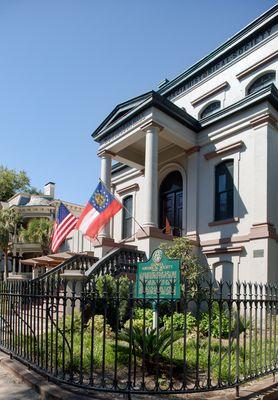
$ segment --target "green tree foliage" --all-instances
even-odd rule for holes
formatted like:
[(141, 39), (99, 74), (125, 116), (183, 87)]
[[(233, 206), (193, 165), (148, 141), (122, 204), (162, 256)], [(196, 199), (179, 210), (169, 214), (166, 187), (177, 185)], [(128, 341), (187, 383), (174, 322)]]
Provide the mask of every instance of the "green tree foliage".
[(28, 187), (25, 191), (27, 193), (34, 195), (43, 195), (43, 192), (35, 187), (33, 186)]
[(51, 236), (53, 227), (53, 222), (45, 218), (37, 218), (32, 220), (28, 223), (27, 227), (20, 230), (20, 236), (23, 241), (27, 243), (35, 243), (41, 245), (43, 254), (46, 255), (50, 253), (51, 240)]
[(0, 210), (0, 249), (4, 255), (4, 280), (7, 280), (8, 274), (8, 254), (10, 247), (12, 243), (12, 236), (16, 234), (21, 221), (21, 218), (17, 211), (13, 208), (5, 209)]
[(18, 172), (3, 166), (0, 166), (0, 201), (6, 201), (18, 192), (20, 191), (24, 191), (28, 193), (35, 194), (41, 194), (41, 192), (34, 187), (30, 186), (30, 180), (25, 171), (22, 170)]
[(192, 245), (188, 239), (184, 237), (175, 237), (173, 240), (173, 244), (161, 243), (160, 247), (165, 253), (168, 258), (176, 259), (180, 259), (181, 265), (181, 272), (183, 277), (185, 277), (189, 284), (189, 289), (192, 294), (196, 293), (199, 289), (198, 284), (199, 279), (205, 277), (209, 270), (207, 266), (200, 264), (198, 257), (194, 254)]

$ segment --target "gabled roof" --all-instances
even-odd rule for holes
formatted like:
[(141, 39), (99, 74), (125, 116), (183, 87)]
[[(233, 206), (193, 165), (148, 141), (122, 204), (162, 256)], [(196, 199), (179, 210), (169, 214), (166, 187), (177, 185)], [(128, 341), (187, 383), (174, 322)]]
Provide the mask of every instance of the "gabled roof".
[(124, 102), (117, 105), (113, 110), (98, 127), (93, 133), (92, 135), (94, 138), (97, 134), (97, 133), (106, 128), (117, 120), (118, 120), (133, 109), (137, 107), (139, 105), (147, 98), (148, 98), (151, 93), (152, 92), (148, 92)]
[(100, 126), (92, 133), (92, 137), (97, 141), (99, 141), (108, 134), (140, 112), (151, 107), (156, 107), (189, 128), (196, 132), (200, 131), (200, 126), (199, 122), (185, 111), (155, 91), (151, 91), (140, 96), (134, 98), (124, 103), (119, 104), (108, 116)]

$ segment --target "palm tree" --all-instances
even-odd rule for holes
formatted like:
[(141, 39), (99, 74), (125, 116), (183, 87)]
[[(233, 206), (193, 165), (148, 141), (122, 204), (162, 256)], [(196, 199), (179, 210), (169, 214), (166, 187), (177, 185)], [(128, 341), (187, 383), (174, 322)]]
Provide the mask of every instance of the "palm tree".
[(10, 247), (12, 243), (12, 236), (16, 234), (21, 218), (17, 211), (13, 207), (8, 209), (4, 209), (0, 210), (0, 249), (4, 255), (4, 280), (6, 281), (8, 277), (8, 254)]
[(40, 244), (42, 249), (43, 254), (46, 255), (50, 253), (51, 237), (53, 226), (53, 222), (45, 218), (37, 218), (31, 220), (28, 224), (26, 228), (22, 228), (20, 232), (20, 236), (23, 241), (27, 243), (33, 243)]

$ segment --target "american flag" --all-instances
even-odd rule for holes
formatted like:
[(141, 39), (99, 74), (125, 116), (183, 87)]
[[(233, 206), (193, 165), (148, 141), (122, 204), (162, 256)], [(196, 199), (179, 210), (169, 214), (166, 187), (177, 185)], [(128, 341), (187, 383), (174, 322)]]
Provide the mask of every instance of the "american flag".
[(70, 212), (67, 208), (63, 203), (60, 203), (56, 219), (54, 226), (54, 232), (53, 230), (51, 249), (53, 253), (57, 250), (64, 241), (68, 235), (75, 227), (78, 219), (72, 214)]

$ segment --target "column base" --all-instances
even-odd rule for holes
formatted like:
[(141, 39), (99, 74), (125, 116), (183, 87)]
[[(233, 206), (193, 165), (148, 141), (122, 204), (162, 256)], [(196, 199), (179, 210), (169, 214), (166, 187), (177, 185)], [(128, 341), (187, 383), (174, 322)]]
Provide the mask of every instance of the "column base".
[(7, 280), (11, 282), (25, 281), (30, 279), (28, 277), (21, 274), (13, 273), (9, 273)]
[(161, 229), (152, 227), (144, 227), (142, 230), (142, 228), (138, 230), (136, 235), (138, 242), (138, 246), (139, 250), (145, 251), (147, 257), (150, 257), (153, 251), (159, 247), (161, 243), (167, 243), (171, 244), (173, 241), (173, 237), (174, 236), (163, 233)]
[(161, 229), (154, 227), (147, 226), (139, 229), (136, 234), (136, 236), (138, 240), (148, 238), (154, 238), (171, 241), (173, 240), (173, 236), (168, 234), (163, 233)]
[(131, 245), (124, 243), (120, 243), (113, 241), (115, 240), (110, 238), (104, 237), (99, 237), (99, 238), (92, 241), (92, 243), (94, 247), (94, 253), (96, 257), (101, 258), (105, 255), (112, 250), (116, 248), (135, 249), (137, 249), (137, 246)]

